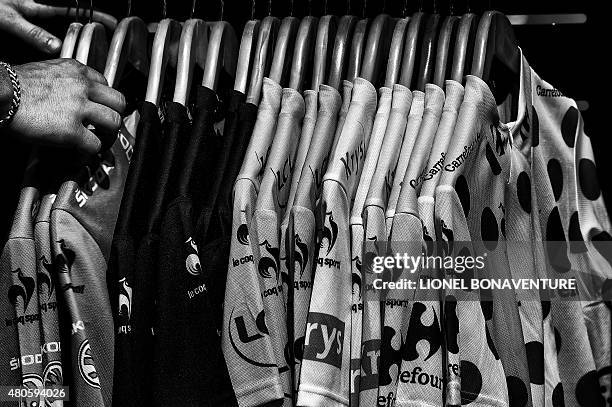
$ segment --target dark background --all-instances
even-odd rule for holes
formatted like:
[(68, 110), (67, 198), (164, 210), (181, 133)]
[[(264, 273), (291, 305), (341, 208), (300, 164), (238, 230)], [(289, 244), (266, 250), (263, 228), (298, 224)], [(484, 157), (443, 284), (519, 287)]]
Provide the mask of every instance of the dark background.
[[(166, 6), (167, 16), (180, 20), (189, 18), (193, 7), (193, 17), (211, 21), (220, 19), (223, 3), (223, 18), (233, 24), (239, 38), (245, 22), (253, 17), (260, 19), (268, 14), (270, 8), (273, 15), (281, 17), (291, 14), (298, 17), (308, 14), (317, 15), (331, 14), (340, 15), (348, 14), (373, 16), (382, 12), (398, 17), (402, 17), (404, 8), (408, 15), (422, 8), (426, 11), (432, 11), (435, 7), (441, 14), (447, 14), (451, 6), (456, 14), (463, 14), (468, 7), (472, 12), (479, 13), (489, 9), (496, 9), (507, 14), (532, 14), (583, 13), (587, 15), (587, 23), (578, 25), (515, 26), (515, 33), (524, 52), (531, 65), (541, 77), (568, 96), (580, 101), (588, 102), (589, 108), (582, 112), (585, 122), (585, 128), (592, 141), (598, 166), (599, 179), (608, 208), (612, 208), (612, 183), (609, 178), (608, 137), (606, 109), (607, 80), (603, 67), (609, 57), (610, 21), (604, 21), (605, 13), (602, 9), (602, 2), (588, 1), (546, 0), (486, 0), (472, 1), (394, 0), (281, 0), (258, 0), (254, 3), (250, 0), (195, 0), (168, 0)], [(16, 188), (22, 173), (18, 158), (26, 156), (27, 152), (9, 143), (0, 152), (4, 157), (11, 156), (8, 160), (2, 158), (2, 171), (4, 179), (0, 179), (0, 187), (9, 199), (16, 195), (7, 184), (7, 171)], [(21, 44), (17, 47), (10, 47), (18, 42), (3, 33), (0, 48), (0, 59), (18, 63), (48, 58)], [(163, 16), (162, 12), (164, 2), (160, 0), (131, 0), (131, 14), (140, 16), (147, 22), (159, 21)], [(107, 12), (120, 19), (127, 15), (130, 4), (127, 0), (93, 0), (94, 8)], [(70, 19), (59, 18), (53, 21), (47, 21), (40, 23), (62, 39)], [(45, 0), (47, 4), (74, 5), (75, 1), (57, 0)], [(89, 8), (89, 1), (80, 1), (80, 8)]]

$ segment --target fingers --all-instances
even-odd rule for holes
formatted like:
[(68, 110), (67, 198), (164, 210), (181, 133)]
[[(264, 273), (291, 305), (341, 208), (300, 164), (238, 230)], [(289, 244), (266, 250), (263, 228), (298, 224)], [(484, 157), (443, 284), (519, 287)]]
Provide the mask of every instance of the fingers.
[[(40, 4), (33, 2), (24, 2), (21, 7), (23, 14), (29, 17), (48, 18), (59, 16), (63, 16), (76, 17), (76, 8), (72, 7), (62, 7)], [(108, 29), (112, 31), (117, 27), (117, 19), (109, 14), (94, 10), (92, 16), (92, 20), (101, 23)], [(79, 8), (79, 16), (83, 18), (89, 18), (90, 12), (89, 8)]]
[(33, 24), (28, 21), (20, 15), (16, 14), (14, 20), (5, 28), (10, 32), (41, 51), (50, 54), (55, 54), (59, 52), (62, 43), (59, 39), (40, 27)]
[(105, 132), (114, 133), (116, 137), (116, 133), (120, 128), (122, 120), (120, 114), (108, 107), (94, 102), (88, 102), (85, 107), (84, 114), (84, 121), (87, 123), (93, 124), (96, 128)]
[(125, 111), (126, 106), (126, 102), (123, 94), (116, 90), (112, 88), (98, 83), (94, 83), (91, 87), (89, 93), (89, 99), (93, 102), (106, 106), (115, 111), (121, 113)]
[(77, 143), (77, 147), (81, 150), (88, 154), (95, 154), (99, 152), (102, 146), (102, 142), (92, 131), (88, 129), (84, 126), (81, 126), (80, 129), (79, 139)]
[(94, 69), (90, 67), (86, 67), (88, 68), (85, 71), (85, 75), (90, 81), (94, 82), (94, 86), (96, 84), (100, 84), (107, 87), (108, 83), (106, 79), (103, 74)]

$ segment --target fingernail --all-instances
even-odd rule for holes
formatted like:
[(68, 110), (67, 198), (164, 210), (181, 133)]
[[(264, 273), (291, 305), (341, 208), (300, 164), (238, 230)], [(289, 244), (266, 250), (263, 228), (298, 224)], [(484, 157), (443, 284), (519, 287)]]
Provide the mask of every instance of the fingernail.
[(52, 37), (47, 40), (47, 46), (50, 51), (53, 52), (58, 51), (61, 46), (61, 42), (59, 39), (55, 38)]

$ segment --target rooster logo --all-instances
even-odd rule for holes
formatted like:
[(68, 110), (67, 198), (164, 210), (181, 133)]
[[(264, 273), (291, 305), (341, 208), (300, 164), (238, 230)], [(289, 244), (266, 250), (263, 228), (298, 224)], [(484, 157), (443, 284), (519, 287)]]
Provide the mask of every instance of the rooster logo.
[(16, 274), (21, 284), (15, 284), (10, 287), (8, 293), (8, 298), (10, 303), (15, 307), (17, 306), (17, 299), (21, 297), (23, 304), (23, 309), (25, 313), (34, 292), (36, 285), (34, 278), (29, 277), (24, 275), (20, 268), (19, 268), (11, 272)]
[(186, 259), (186, 269), (191, 275), (196, 276), (201, 275), (201, 267), (199, 258), (198, 253), (198, 249), (195, 241), (190, 237), (185, 243), (187, 247), (187, 253), (189, 253)]
[(300, 278), (302, 278), (303, 274), (307, 267), (308, 261), (308, 248), (306, 244), (302, 242), (298, 234), (294, 235), (295, 248), (293, 256), (294, 258), (294, 262), (298, 264), (300, 268)]
[(448, 255), (453, 251), (454, 234), (452, 230), (449, 228), (447, 226), (443, 220), (441, 220), (441, 225), (443, 245), (443, 249), (445, 249), (445, 254)]
[(55, 288), (53, 280), (51, 277), (53, 268), (53, 264), (48, 261), (44, 255), (39, 258), (42, 267), (38, 269), (37, 274), (37, 279), (38, 283), (39, 293), (43, 292), (42, 288), (43, 284), (47, 286), (48, 299), (50, 299), (53, 293)]
[(66, 273), (70, 272), (72, 266), (75, 260), (76, 255), (72, 250), (67, 247), (65, 242), (63, 239), (56, 242), (60, 245), (59, 251), (55, 258), (55, 264), (59, 273)]
[(362, 276), (361, 278), (361, 274), (362, 266), (361, 259), (357, 256), (356, 256), (350, 260), (355, 263), (355, 268), (359, 271), (358, 273), (354, 273), (354, 271), (351, 275), (352, 283), (352, 294), (354, 295), (357, 293), (359, 293), (361, 299)]
[(326, 212), (326, 222), (323, 228), (321, 240), (320, 248), (323, 249), (323, 241), (327, 240), (327, 254), (328, 256), (336, 242), (338, 234), (338, 227), (334, 220), (332, 212)]
[(269, 268), (273, 269), (275, 277), (278, 281), (280, 266), (279, 268), (280, 259), (279, 261), (280, 252), (278, 248), (272, 247), (270, 243), (266, 240), (258, 246), (263, 246), (266, 250), (272, 257), (262, 256), (258, 264), (258, 271), (262, 278), (272, 278), (272, 273), (271, 275)]
[(428, 256), (432, 256), (434, 252), (434, 247), (433, 240), (431, 236), (428, 231), (427, 227), (424, 224), (422, 228), (423, 230), (423, 238), (426, 251), (426, 252)]
[(120, 285), (119, 300), (119, 317), (120, 325), (126, 327), (130, 325), (131, 312), (132, 304), (132, 289), (128, 283), (127, 279), (125, 277), (118, 281)]
[(249, 245), (249, 235), (248, 228), (246, 224), (242, 224), (238, 227), (236, 235), (236, 237), (239, 243), (243, 245)]

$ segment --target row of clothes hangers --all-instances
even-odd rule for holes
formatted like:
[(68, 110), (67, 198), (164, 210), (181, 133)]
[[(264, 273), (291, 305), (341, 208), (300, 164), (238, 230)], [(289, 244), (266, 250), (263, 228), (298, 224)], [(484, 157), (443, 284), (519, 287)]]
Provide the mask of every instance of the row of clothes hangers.
[(127, 64), (147, 77), (145, 100), (159, 106), (168, 66), (176, 69), (173, 100), (186, 106), (189, 100), (195, 69), (201, 69), (202, 85), (216, 92), (222, 68), (234, 78), (234, 90), (244, 93), (247, 101), (256, 105), (260, 102), (263, 77), (267, 76), (282, 86), (299, 90), (316, 89), (323, 83), (338, 89), (343, 79), (352, 80), (359, 76), (375, 84), (390, 87), (398, 82), (412, 90), (423, 90), (428, 82), (442, 87), (447, 78), (463, 83), (464, 75), (470, 73), (481, 78), (490, 85), (499, 103), (510, 93), (517, 94), (520, 56), (516, 39), (509, 21), (501, 12), (487, 11), (481, 16), (468, 12), (460, 16), (419, 11), (408, 17), (395, 18), (383, 13), (373, 18), (359, 18), (353, 15), (316, 17), (309, 14), (301, 19), (291, 16), (280, 18), (269, 15), (260, 20), (252, 18), (245, 24), (239, 46), (233, 27), (226, 21), (205, 22), (192, 16), (182, 23), (172, 18), (164, 18), (157, 24), (151, 52), (148, 52), (148, 27), (140, 17), (129, 16), (120, 21), (108, 46), (104, 26), (90, 20), (86, 25), (74, 21), (68, 29), (60, 57), (73, 58), (104, 73), (110, 85), (115, 87)]

